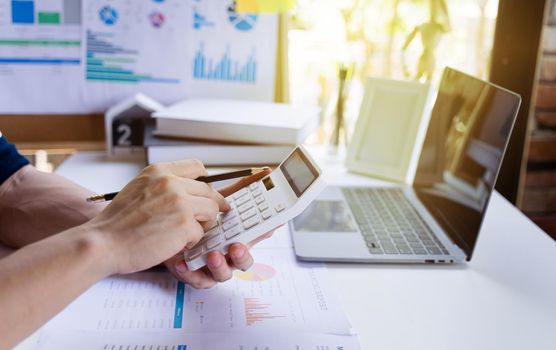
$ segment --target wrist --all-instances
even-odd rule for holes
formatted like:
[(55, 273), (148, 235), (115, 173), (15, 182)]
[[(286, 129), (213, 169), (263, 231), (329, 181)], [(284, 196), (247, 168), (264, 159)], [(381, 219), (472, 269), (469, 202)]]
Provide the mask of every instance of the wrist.
[(86, 261), (91, 263), (91, 270), (96, 276), (99, 279), (109, 276), (117, 272), (117, 265), (115, 262), (111, 253), (110, 244), (107, 239), (107, 235), (103, 234), (99, 229), (88, 223), (86, 223), (69, 231), (77, 230), (72, 234), (73, 240), (73, 246), (79, 256)]

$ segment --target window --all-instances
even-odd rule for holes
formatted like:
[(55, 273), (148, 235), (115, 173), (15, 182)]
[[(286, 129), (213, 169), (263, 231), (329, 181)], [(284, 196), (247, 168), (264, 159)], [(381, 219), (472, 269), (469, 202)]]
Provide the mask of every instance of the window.
[[(353, 69), (346, 93), (345, 116), (348, 129), (354, 124), (363, 94), (364, 78), (368, 76), (401, 79), (416, 79), (420, 59), (424, 51), (423, 40), (429, 48), (428, 56), (421, 60), (426, 72), (430, 71), (430, 81), (437, 83), (445, 66), (450, 66), (482, 78), (487, 78), (498, 5), (497, 0), (299, 0), (289, 19), (289, 61), (290, 97), (292, 102), (318, 103), (323, 109), (323, 128), (313, 141), (324, 142), (329, 132), (338, 92), (338, 66), (342, 64)], [(429, 75), (423, 74), (419, 80), (426, 81)], [(430, 65), (432, 57), (436, 63)]]

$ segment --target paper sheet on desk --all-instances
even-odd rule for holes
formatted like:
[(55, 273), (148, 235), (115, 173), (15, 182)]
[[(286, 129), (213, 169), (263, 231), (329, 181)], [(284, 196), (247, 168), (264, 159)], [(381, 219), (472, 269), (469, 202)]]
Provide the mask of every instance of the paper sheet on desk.
[(148, 333), (150, 334), (131, 332), (93, 332), (89, 331), (65, 332), (50, 331), (44, 334), (38, 346), (38, 350), (63, 349), (98, 350), (115, 349), (204, 350), (225, 350), (229, 349), (238, 350), (333, 350), (341, 349), (346, 350), (356, 350), (360, 349), (357, 338), (353, 336), (331, 335), (308, 333), (288, 334), (282, 337), (275, 333), (232, 333), (224, 334), (220, 333), (192, 334), (185, 335), (176, 333)]
[(256, 262), (253, 268), (246, 272), (236, 271), (234, 279), (209, 290), (194, 290), (178, 282), (166, 273), (144, 273), (110, 278), (99, 282), (47, 325), (42, 333), (39, 349), (43, 350), (67, 348), (93, 349), (132, 348), (143, 346), (180, 350), (203, 349), (271, 350), (294, 349), (309, 350), (360, 349), (357, 337), (353, 335), (349, 322), (343, 313), (328, 278), (326, 270), (322, 264), (297, 262), (293, 254), (291, 237), (288, 227), (284, 226), (276, 231), (273, 236), (257, 245), (252, 251)]
[(180, 332), (184, 334), (205, 333), (222, 333), (251, 332), (274, 337), (280, 332), (287, 334), (302, 333), (352, 335), (350, 324), (340, 307), (323, 264), (297, 263), (291, 249), (276, 249), (264, 248), (252, 250), (256, 263), (248, 272), (235, 272), (236, 277), (209, 290), (196, 290), (177, 282), (173, 277), (166, 273), (151, 272), (108, 278), (96, 284), (45, 326), (45, 330), (60, 331), (95, 331)]

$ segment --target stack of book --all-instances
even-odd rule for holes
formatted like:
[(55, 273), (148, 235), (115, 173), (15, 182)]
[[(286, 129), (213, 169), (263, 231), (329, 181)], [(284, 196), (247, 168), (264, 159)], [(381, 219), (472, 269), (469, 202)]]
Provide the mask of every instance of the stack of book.
[(319, 111), (318, 107), (298, 106), (286, 104), (231, 100), (197, 99), (189, 99), (153, 113), (157, 127), (146, 129), (144, 143), (147, 148), (147, 159), (150, 164), (192, 158), (199, 159), (206, 165), (212, 166), (247, 165), (270, 165), (280, 163), (297, 144), (301, 144), (318, 127)]

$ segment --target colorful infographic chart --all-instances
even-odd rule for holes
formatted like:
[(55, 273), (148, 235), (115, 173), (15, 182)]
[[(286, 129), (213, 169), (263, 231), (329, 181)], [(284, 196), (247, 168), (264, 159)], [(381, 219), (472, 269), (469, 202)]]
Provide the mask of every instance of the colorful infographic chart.
[(81, 14), (80, 2), (73, 0), (2, 0), (0, 4), (0, 102), (1, 113), (35, 112), (39, 113), (58, 112), (73, 112), (81, 110), (79, 90), (76, 86), (81, 80), (81, 39), (80, 34)]
[(278, 22), (275, 14), (238, 13), (233, 0), (1, 0), (0, 8), (0, 113), (66, 113), (75, 114), (105, 111), (109, 107), (139, 92), (146, 94), (164, 104), (175, 103), (187, 97), (224, 98), (271, 101), (274, 97)]
[[(267, 243), (266, 248), (253, 248), (251, 252), (256, 262), (246, 274), (235, 274), (235, 278), (208, 289), (195, 289), (178, 281), (167, 272), (147, 272), (109, 277), (95, 284), (43, 328), (40, 350), (61, 349), (169, 349), (178, 350), (213, 349), (358, 349), (356, 337), (352, 337), (351, 326), (341, 309), (323, 265), (316, 263), (298, 263), (291, 248), (273, 248)], [(327, 340), (325, 345), (325, 338), (331, 334), (335, 337)]]
[(277, 33), (277, 16), (239, 13), (235, 9), (235, 2), (231, 0), (193, 0), (191, 4), (192, 24), (189, 29), (193, 32), (190, 36), (192, 40), (188, 42), (188, 52), (191, 52), (191, 93), (193, 97), (217, 97), (272, 101), (274, 96), (276, 61)]
[(275, 276), (276, 270), (272, 266), (260, 263), (255, 263), (249, 270), (245, 271), (236, 270), (234, 273), (235, 277), (241, 280), (248, 281), (265, 281)]
[(182, 0), (144, 1), (113, 0), (109, 2), (102, 0), (84, 0), (83, 17), (84, 26), (83, 51), (85, 58), (85, 77), (88, 82), (87, 89), (90, 108), (103, 109), (135, 93), (140, 91), (164, 103), (172, 103), (185, 97), (187, 76), (185, 66), (187, 55), (185, 44), (181, 45), (187, 32), (188, 9), (187, 2)]

